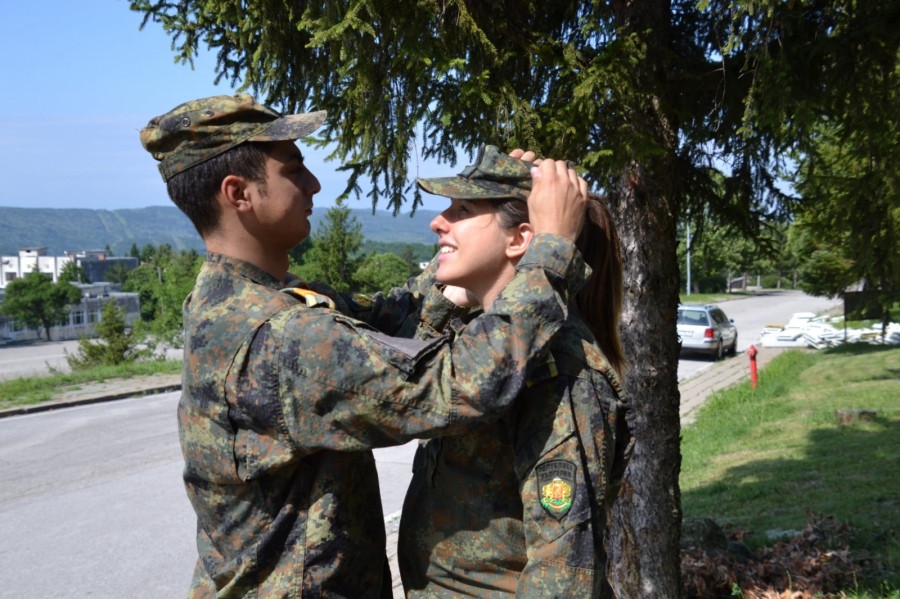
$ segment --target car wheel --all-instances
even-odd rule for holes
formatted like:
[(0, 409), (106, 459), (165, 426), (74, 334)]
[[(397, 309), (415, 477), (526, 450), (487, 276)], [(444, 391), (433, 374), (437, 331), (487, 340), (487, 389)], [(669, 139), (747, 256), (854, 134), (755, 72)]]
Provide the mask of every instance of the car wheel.
[(712, 354), (713, 361), (718, 361), (722, 359), (724, 355), (724, 343), (720, 340), (717, 345)]
[(736, 332), (730, 350), (730, 355), (732, 356), (736, 356), (737, 352), (737, 351), (738, 336)]

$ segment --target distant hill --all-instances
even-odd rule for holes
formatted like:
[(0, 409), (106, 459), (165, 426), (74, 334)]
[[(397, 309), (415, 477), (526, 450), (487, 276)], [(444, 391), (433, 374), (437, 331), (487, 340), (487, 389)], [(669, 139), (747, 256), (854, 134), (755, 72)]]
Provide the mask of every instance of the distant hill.
[[(187, 218), (175, 206), (156, 206), (147, 208), (112, 210), (22, 208), (0, 207), (0, 255), (16, 255), (20, 248), (47, 247), (50, 255), (61, 255), (67, 251), (103, 249), (107, 244), (117, 256), (126, 255), (134, 243), (140, 248), (147, 244), (161, 245), (166, 243), (179, 250), (192, 248), (203, 251), (202, 241)], [(388, 211), (378, 211), (373, 215), (370, 210), (355, 209), (351, 212), (361, 222), (364, 238), (375, 241), (434, 244), (437, 238), (429, 229), (429, 223), (438, 214), (434, 211), (420, 210), (411, 218), (408, 213), (394, 217)], [(316, 208), (311, 219), (314, 232), (328, 208)]]

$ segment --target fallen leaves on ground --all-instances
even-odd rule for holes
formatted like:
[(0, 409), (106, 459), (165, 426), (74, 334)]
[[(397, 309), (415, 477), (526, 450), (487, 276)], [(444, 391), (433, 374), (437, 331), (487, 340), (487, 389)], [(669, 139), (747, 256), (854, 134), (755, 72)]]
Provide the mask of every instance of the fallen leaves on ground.
[[(842, 590), (854, 588), (862, 578), (865, 560), (851, 555), (847, 545), (853, 529), (833, 518), (810, 514), (810, 520), (805, 529), (788, 541), (779, 541), (773, 546), (754, 551), (750, 558), (736, 556), (730, 553), (711, 555), (700, 549), (689, 548), (682, 551), (681, 569), (686, 598), (707, 599), (737, 596), (747, 599), (802, 599), (843, 597)], [(746, 530), (725, 530), (731, 540), (741, 542), (746, 535)]]

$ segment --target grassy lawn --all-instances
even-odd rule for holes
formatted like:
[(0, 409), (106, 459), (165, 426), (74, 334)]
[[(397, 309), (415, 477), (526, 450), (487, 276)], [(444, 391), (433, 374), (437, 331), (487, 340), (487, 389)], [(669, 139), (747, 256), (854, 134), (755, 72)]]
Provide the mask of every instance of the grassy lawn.
[(736, 291), (732, 293), (694, 293), (687, 295), (683, 292), (679, 295), (681, 304), (692, 304), (696, 305), (715, 304), (726, 302), (730, 300), (742, 299), (756, 295), (754, 292)]
[(165, 360), (161, 361), (138, 362), (116, 366), (100, 367), (68, 373), (60, 373), (47, 376), (24, 377), (0, 382), (0, 409), (49, 401), (61, 393), (88, 383), (106, 381), (112, 379), (122, 379), (159, 374), (177, 374), (181, 372), (182, 360)]
[[(683, 430), (682, 502), (685, 516), (705, 516), (749, 531), (748, 543), (752, 548), (772, 544), (780, 531), (800, 531), (809, 519), (807, 511), (836, 518), (855, 528), (851, 551), (876, 555), (889, 570), (884, 580), (869, 583), (887, 582), (887, 590), (875, 595), (850, 594), (855, 597), (900, 597), (900, 504), (900, 348), (854, 345), (818, 352), (788, 352), (777, 357), (760, 374), (759, 388), (755, 391), (742, 386), (714, 395), (701, 410), (695, 423)], [(876, 410), (876, 419), (847, 426), (837, 425), (835, 409), (856, 408)]]

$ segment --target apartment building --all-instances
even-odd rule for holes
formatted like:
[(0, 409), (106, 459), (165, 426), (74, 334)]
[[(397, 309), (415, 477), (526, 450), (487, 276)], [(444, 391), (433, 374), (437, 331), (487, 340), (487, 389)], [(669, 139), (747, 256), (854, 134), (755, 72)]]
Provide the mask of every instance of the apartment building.
[(123, 266), (129, 270), (136, 268), (139, 264), (139, 259), (132, 257), (112, 257), (104, 250), (90, 250), (74, 252), (67, 252), (62, 256), (49, 256), (46, 247), (20, 248), (17, 256), (0, 256), (0, 289), (4, 289), (11, 281), (22, 278), (36, 269), (40, 272), (50, 275), (54, 283), (58, 281), (59, 275), (66, 264), (74, 262), (82, 268), (90, 282), (100, 282), (105, 280), (107, 272), (112, 268)]
[[(72, 283), (82, 289), (81, 303), (70, 305), (68, 323), (51, 328), (51, 339), (56, 340), (78, 339), (83, 336), (92, 337), (95, 333), (94, 325), (101, 319), (102, 306), (111, 301), (125, 309), (126, 323), (130, 324), (140, 318), (140, 302), (138, 293), (121, 292), (118, 285), (102, 280), (110, 268), (117, 264), (121, 264), (130, 269), (136, 268), (140, 262), (135, 258), (121, 258), (109, 257), (103, 250), (68, 252), (63, 256), (47, 256), (47, 247), (21, 248), (17, 256), (0, 256), (0, 305), (3, 300), (7, 284), (36, 270), (50, 276), (54, 282), (58, 282), (60, 273), (66, 264), (73, 261), (83, 269), (91, 283)], [(0, 314), (0, 341), (10, 342), (35, 340), (39, 337), (36, 332)]]

